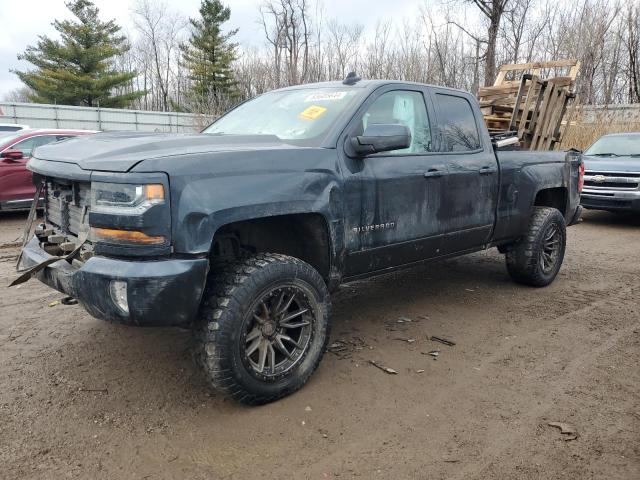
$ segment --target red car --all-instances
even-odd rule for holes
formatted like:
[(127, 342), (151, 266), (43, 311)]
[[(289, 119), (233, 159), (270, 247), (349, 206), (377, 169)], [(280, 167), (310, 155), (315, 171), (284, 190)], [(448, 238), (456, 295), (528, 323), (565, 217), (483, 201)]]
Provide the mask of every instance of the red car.
[(24, 129), (14, 132), (0, 132), (0, 211), (30, 208), (35, 192), (35, 188), (31, 180), (32, 175), (30, 171), (26, 169), (26, 163), (30, 158), (34, 149), (39, 146), (77, 136), (91, 134), (97, 132), (86, 130), (36, 129)]

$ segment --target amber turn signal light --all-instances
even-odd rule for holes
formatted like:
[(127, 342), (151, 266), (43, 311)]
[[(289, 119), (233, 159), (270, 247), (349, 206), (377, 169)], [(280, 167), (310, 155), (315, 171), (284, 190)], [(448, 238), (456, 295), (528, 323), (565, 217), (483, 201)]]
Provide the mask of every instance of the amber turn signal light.
[(123, 244), (161, 245), (165, 243), (165, 236), (150, 236), (142, 232), (134, 230), (127, 230), (93, 227), (92, 226), (93, 240), (99, 242)]
[(164, 195), (164, 188), (162, 184), (147, 184), (146, 187), (146, 200), (164, 200), (165, 196)]

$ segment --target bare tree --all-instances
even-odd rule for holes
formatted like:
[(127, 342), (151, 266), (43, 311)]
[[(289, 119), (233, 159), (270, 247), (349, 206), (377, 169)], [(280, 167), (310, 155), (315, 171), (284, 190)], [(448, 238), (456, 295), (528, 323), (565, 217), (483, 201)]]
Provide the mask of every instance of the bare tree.
[(568, 58), (575, 58), (581, 61), (580, 75), (576, 87), (582, 102), (590, 104), (606, 100), (613, 95), (605, 93), (605, 86), (616, 68), (620, 45), (615, 43), (616, 29), (620, 28), (620, 8), (618, 4), (603, 0), (583, 0), (579, 4), (560, 10), (545, 30), (541, 40), (541, 51), (539, 56), (551, 59)]
[(287, 85), (293, 85), (307, 81), (311, 46), (310, 43), (312, 35), (310, 16), (310, 6), (308, 0), (269, 0), (260, 8), (261, 20), (266, 39), (272, 48), (277, 83), (280, 87), (282, 81)]
[(475, 5), (488, 20), (488, 25), (486, 39), (485, 63), (484, 76), (485, 85), (492, 85), (497, 73), (496, 66), (496, 50), (497, 42), (501, 21), (506, 8), (511, 0), (467, 0)]
[(29, 97), (32, 93), (28, 87), (20, 87), (6, 93), (3, 97), (3, 101), (7, 102), (26, 103), (30, 102)]
[(363, 72), (367, 78), (387, 78), (390, 72), (389, 63), (391, 56), (389, 50), (391, 41), (392, 23), (388, 19), (386, 22), (379, 21), (376, 25), (373, 41), (367, 44), (365, 48)]
[(327, 38), (325, 62), (325, 78), (338, 79), (344, 78), (348, 72), (355, 69), (363, 26), (358, 24), (348, 25), (340, 23), (335, 19), (330, 19), (327, 24)]
[(534, 43), (540, 32), (542, 22), (537, 22), (531, 18), (536, 14), (533, 10), (535, 0), (514, 0), (509, 9), (505, 11), (503, 21), (500, 28), (501, 38), (504, 43), (502, 50), (504, 56), (504, 60), (510, 63), (517, 63), (522, 60), (527, 61), (531, 59), (523, 58), (522, 51), (526, 44), (530, 42)]
[(171, 82), (180, 74), (177, 64), (178, 49), (186, 24), (186, 19), (179, 14), (170, 11), (166, 3), (147, 0), (137, 0), (134, 9), (134, 25), (140, 36), (140, 40), (137, 46), (142, 57), (146, 57), (143, 61), (147, 75), (153, 72), (152, 86), (151, 91), (157, 90), (156, 94), (160, 101), (160, 109), (164, 111), (169, 110), (170, 104)]
[(628, 58), (627, 74), (628, 90), (628, 101), (631, 103), (640, 103), (640, 17), (640, 6), (629, 3), (626, 14), (626, 35), (625, 42)]
[(472, 39), (476, 46), (484, 43), (485, 49), (483, 54), (484, 66), (484, 85), (492, 85), (497, 73), (496, 62), (496, 57), (498, 40), (502, 18), (509, 4), (512, 0), (463, 0), (462, 5), (466, 4), (470, 4), (481, 13), (486, 23), (486, 32), (482, 34), (474, 33), (469, 26), (465, 25), (461, 22), (453, 19), (449, 11), (447, 16), (448, 22), (455, 25)]

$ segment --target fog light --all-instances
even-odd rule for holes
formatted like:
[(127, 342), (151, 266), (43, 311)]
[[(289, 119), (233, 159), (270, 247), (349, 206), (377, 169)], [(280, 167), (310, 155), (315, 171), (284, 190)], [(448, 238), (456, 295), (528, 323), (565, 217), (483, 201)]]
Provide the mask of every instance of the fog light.
[(128, 315), (129, 311), (127, 293), (127, 283), (124, 281), (114, 280), (110, 282), (110, 294), (113, 301), (118, 307), (122, 312)]

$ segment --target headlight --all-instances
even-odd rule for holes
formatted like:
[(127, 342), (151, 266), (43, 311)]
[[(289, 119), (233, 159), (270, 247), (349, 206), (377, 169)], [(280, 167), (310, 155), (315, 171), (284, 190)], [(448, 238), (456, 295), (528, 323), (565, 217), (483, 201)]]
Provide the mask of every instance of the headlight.
[(129, 184), (98, 182), (91, 182), (91, 197), (90, 218), (91, 232), (90, 237), (92, 241), (105, 244), (125, 246), (130, 245), (165, 246), (169, 244), (167, 227), (158, 218), (162, 213), (146, 212), (153, 207), (166, 203), (164, 184)]
[(144, 212), (154, 205), (165, 203), (165, 194), (163, 184), (150, 184), (142, 185), (96, 182), (92, 182), (91, 189), (91, 212), (124, 215), (138, 215)]

